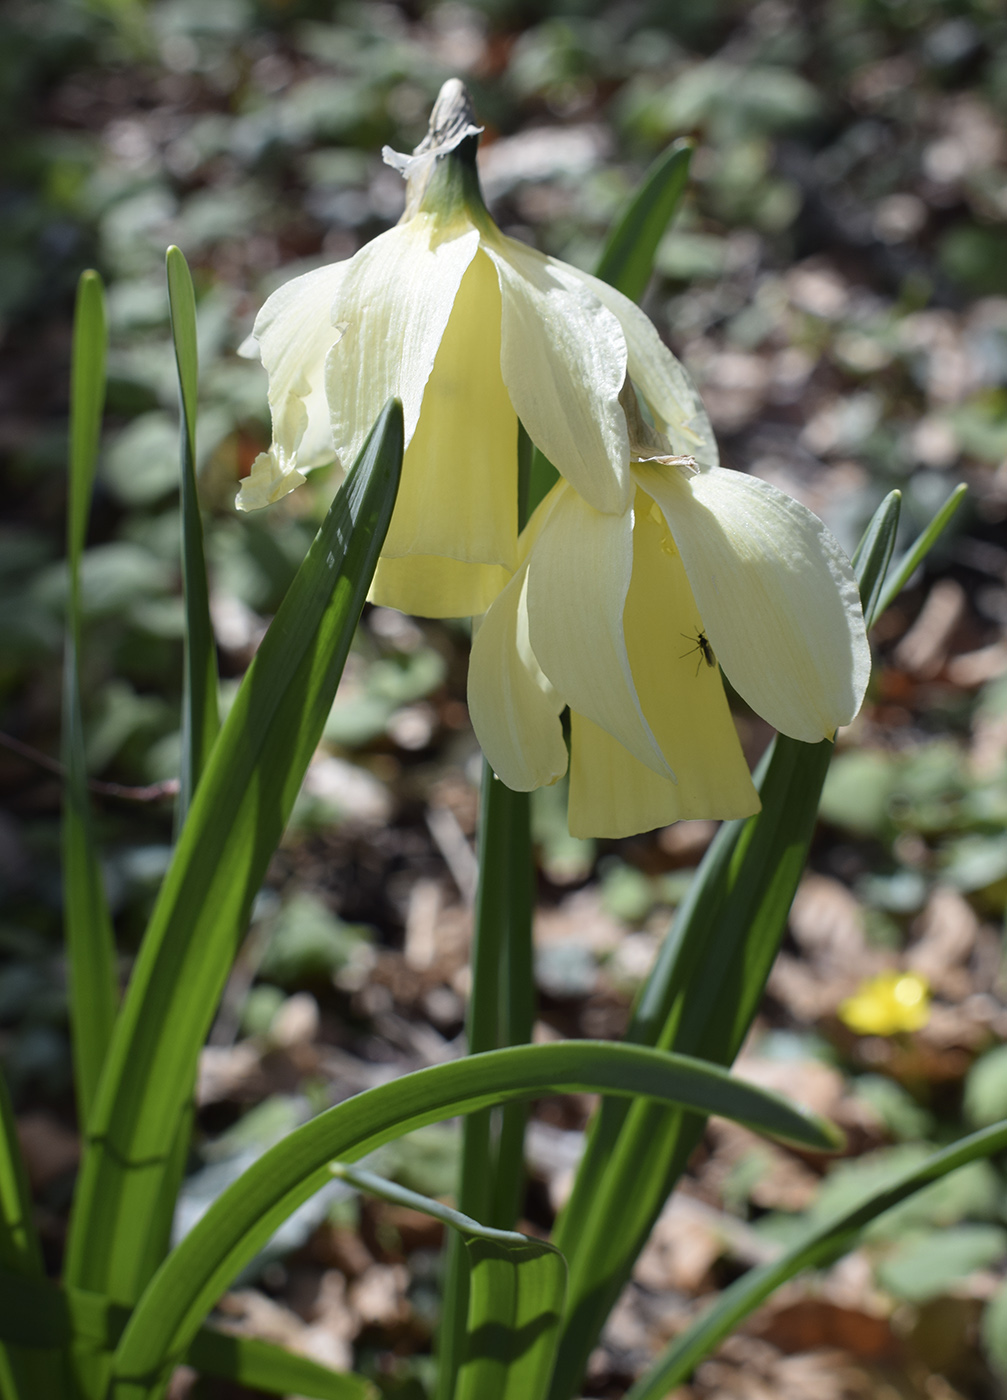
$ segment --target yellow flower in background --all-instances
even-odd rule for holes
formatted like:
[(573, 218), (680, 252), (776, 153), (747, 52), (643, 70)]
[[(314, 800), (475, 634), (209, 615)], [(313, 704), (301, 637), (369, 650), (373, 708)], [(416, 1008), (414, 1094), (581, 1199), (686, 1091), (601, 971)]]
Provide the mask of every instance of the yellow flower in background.
[(646, 316), (632, 302), (596, 279), (501, 234), (483, 206), (474, 162), (478, 137), (468, 96), (457, 79), (445, 84), (431, 117), (430, 134), (411, 157), (384, 154), (407, 178), (407, 204), (401, 222), (349, 259), (296, 278), (266, 300), (242, 353), (260, 354), (268, 375), (273, 443), (256, 461), (237, 498), (241, 510), (263, 508), (303, 482), (305, 470), (334, 459), (348, 467), (387, 398), (403, 400), (406, 448), (399, 495), (371, 594), (376, 602), (425, 616), (482, 614), (517, 567), (517, 419), (593, 511), (621, 518), (631, 503), (630, 448), (619, 396), (628, 371), (644, 390), (656, 422), (679, 452), (701, 451), (712, 443), (706, 415), (687, 377)]
[[(760, 804), (737, 738), (716, 662), (746, 702), (782, 733), (811, 744), (829, 736), (858, 712), (870, 674), (870, 657), (856, 580), (848, 560), (821, 520), (799, 503), (759, 479), (671, 453), (666, 436), (646, 422), (630, 383), (622, 397), (633, 451), (631, 507), (619, 514), (604, 514), (560, 481), (537, 509), (523, 535), (521, 566), (478, 626), (469, 665), (469, 708), (477, 736), (495, 773), (516, 791), (554, 783), (567, 770), (568, 756), (560, 714), (571, 707), (569, 826), (573, 836), (621, 837), (688, 817), (734, 818), (757, 812)], [(705, 448), (715, 462), (712, 439)]]
[(863, 983), (853, 996), (843, 1001), (838, 1010), (839, 1018), (859, 1035), (891, 1036), (899, 1032), (917, 1031), (925, 1026), (930, 1018), (930, 989), (926, 978), (916, 973), (888, 970)]

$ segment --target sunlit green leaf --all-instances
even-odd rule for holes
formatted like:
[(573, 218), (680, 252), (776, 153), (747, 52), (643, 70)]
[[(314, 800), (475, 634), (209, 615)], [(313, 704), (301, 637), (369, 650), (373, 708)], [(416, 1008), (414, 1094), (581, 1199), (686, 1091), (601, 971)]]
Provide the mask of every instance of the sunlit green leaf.
[(394, 400), (385, 408), (333, 505), (247, 673), (202, 778), (151, 917), (110, 1051), (78, 1184), (67, 1258), (68, 1283), (126, 1301), (136, 1297), (160, 1260), (164, 1242), (150, 1227), (178, 1159), (180, 1123), (192, 1094), (198, 1055), (247, 923), (250, 908), (287, 819), (328, 714), (392, 510), (402, 455), (402, 408)]

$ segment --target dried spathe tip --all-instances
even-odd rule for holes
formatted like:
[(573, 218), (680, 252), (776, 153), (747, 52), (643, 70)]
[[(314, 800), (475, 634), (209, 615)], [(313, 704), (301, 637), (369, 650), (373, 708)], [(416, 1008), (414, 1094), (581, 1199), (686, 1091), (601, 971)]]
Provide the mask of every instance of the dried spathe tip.
[(381, 150), (384, 162), (401, 173), (411, 187), (407, 201), (407, 215), (411, 214), (422, 195), (436, 161), (454, 151), (470, 137), (478, 137), (484, 129), (474, 123), (474, 108), (470, 94), (460, 79), (452, 78), (443, 85), (431, 113), (427, 134), (410, 155), (397, 152), (387, 145)]
[(470, 93), (459, 78), (451, 78), (443, 84), (430, 116), (428, 134), (413, 151), (415, 157), (426, 153), (443, 154), (456, 148), (467, 137), (480, 135), (483, 128), (474, 124), (475, 110)]

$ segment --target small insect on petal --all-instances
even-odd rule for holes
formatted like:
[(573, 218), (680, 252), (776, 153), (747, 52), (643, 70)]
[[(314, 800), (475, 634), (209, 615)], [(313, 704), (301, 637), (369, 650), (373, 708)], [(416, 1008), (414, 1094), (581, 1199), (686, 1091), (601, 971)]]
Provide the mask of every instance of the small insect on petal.
[(697, 661), (696, 672), (697, 677), (701, 666), (704, 661), (708, 668), (716, 667), (716, 658), (712, 647), (703, 629), (697, 629), (696, 635), (686, 634), (679, 634), (688, 640), (696, 643), (680, 656), (680, 660), (699, 652), (701, 658)]

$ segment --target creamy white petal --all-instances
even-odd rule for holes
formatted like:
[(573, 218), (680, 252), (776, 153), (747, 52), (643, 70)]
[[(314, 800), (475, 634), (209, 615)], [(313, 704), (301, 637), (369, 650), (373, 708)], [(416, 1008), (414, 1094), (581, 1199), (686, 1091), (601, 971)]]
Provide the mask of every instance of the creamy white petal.
[[(390, 558), (410, 554), (442, 556), (475, 563), (501, 565), (509, 574), (516, 565), (517, 515), (517, 420), (500, 372), (501, 296), (493, 263), (479, 251), (464, 274), (423, 395), (419, 421), (404, 458), (396, 506), (382, 553)], [(475, 604), (462, 610), (470, 615), (484, 610)]]
[(497, 598), (476, 628), (469, 664), (468, 695), (469, 710), (476, 736), (492, 769), (514, 791), (526, 791), (555, 782), (567, 769), (567, 751), (559, 715), (565, 705), (538, 666), (528, 641), (527, 597), (527, 568), (525, 564)]
[(625, 340), (617, 318), (596, 298), (571, 269), (503, 235), (484, 238), (483, 247), (496, 264), (502, 299), (501, 370), (514, 408), (530, 436), (566, 479), (598, 510), (611, 513), (623, 511), (630, 501), (629, 448), (625, 418), (618, 401), (628, 364)]
[(674, 777), (643, 714), (635, 688), (623, 631), (623, 614), (633, 566), (632, 510), (614, 516), (593, 509), (568, 483), (560, 483), (553, 498), (551, 512), (529, 556), (527, 600), (531, 648), (541, 668), (566, 703), (606, 729), (643, 762), (666, 777)]
[(810, 510), (758, 478), (719, 468), (687, 478), (675, 469), (643, 465), (635, 468), (638, 483), (659, 503), (681, 555), (708, 637), (732, 685), (755, 710), (781, 732), (804, 742), (817, 742), (851, 720), (860, 708), (870, 674), (870, 655), (855, 575), (838, 542)]
[(619, 291), (589, 274), (570, 269), (618, 318), (628, 347), (628, 370), (658, 421), (658, 426), (668, 438), (674, 453), (694, 455), (702, 467), (718, 465), (719, 457), (716, 441), (704, 406), (697, 390), (685, 368), (664, 343), (650, 319), (637, 305)]
[(470, 563), (440, 556), (409, 555), (396, 558), (380, 557), (368, 596), (369, 601), (415, 615), (429, 617), (466, 617), (484, 612), (510, 580), (511, 572), (497, 565)]
[(240, 511), (251, 511), (263, 508), (275, 502), (303, 483), (306, 478), (296, 468), (284, 464), (274, 445), (267, 451), (259, 454), (253, 462), (249, 476), (241, 481), (235, 504)]
[(324, 380), (326, 355), (340, 335), (329, 319), (329, 308), (343, 281), (349, 264), (341, 261), (312, 271), (283, 285), (267, 299), (256, 318), (252, 336), (269, 377), (269, 402), (273, 418), (273, 438), (287, 456), (298, 453), (298, 467), (307, 468), (334, 458)]
[(345, 332), (328, 353), (325, 378), (333, 438), (341, 461), (352, 463), (379, 413), (392, 395), (402, 400), (406, 446), (411, 441), (419, 419), (423, 394), (463, 277), (478, 248), (479, 233), (469, 225), (455, 225), (446, 233), (430, 215), (420, 214), (407, 223), (396, 226), (364, 246), (349, 262), (345, 278), (332, 305), (332, 321)]

